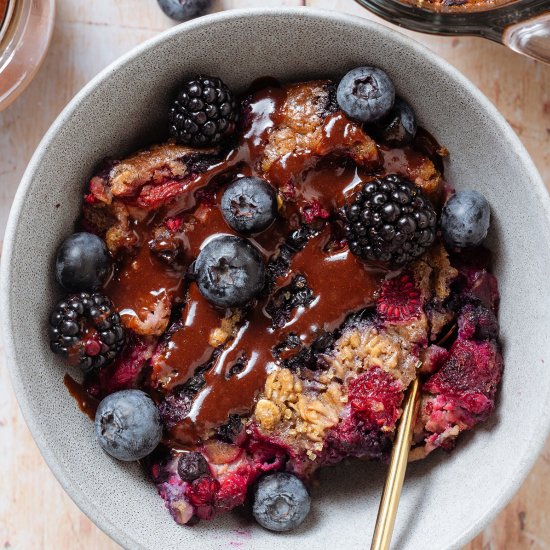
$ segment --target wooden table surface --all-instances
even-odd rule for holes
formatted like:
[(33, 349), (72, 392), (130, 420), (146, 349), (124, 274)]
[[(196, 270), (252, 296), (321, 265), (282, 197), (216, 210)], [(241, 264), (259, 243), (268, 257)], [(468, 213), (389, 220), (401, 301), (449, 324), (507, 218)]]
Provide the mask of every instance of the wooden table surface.
[[(3, 236), (10, 205), (23, 172), (36, 146), (51, 123), (74, 94), (95, 74), (118, 56), (173, 24), (158, 8), (156, 0), (57, 0), (56, 23), (51, 47), (43, 66), (29, 88), (0, 117), (0, 235)], [(2, 353), (0, 353), (0, 548), (14, 548), (18, 550), (54, 549), (111, 550), (119, 547), (88, 520), (64, 492), (44, 462), (24, 422), (9, 382)], [(476, 38), (438, 38), (409, 33), (426, 44), (465, 74), (490, 98), (516, 131), (532, 156), (546, 183), (550, 183), (550, 68), (521, 57), (495, 44)], [(467, 546), (467, 550), (534, 549), (550, 549), (550, 441), (519, 493), (489, 527)], [(213, 0), (213, 11), (238, 7), (299, 5), (338, 10), (377, 19), (350, 0)]]

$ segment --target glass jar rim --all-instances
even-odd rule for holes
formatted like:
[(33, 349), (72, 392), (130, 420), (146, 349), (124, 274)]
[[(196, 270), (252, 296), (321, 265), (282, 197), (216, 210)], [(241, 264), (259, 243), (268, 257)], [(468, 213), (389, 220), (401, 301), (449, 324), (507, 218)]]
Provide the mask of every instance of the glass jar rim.
[(3, 34), (0, 41), (0, 112), (18, 97), (31, 81), (38, 70), (48, 49), (54, 26), (55, 0), (8, 0), (13, 8), (13, 12), (6, 26), (2, 28)]
[(458, 6), (451, 9), (432, 9), (408, 3), (404, 0), (356, 0), (359, 4), (388, 21), (408, 29), (429, 34), (446, 35), (475, 35), (499, 41), (506, 28), (519, 22), (549, 11), (548, 0), (512, 0), (503, 4), (491, 5), (486, 8), (464, 9), (464, 6)]

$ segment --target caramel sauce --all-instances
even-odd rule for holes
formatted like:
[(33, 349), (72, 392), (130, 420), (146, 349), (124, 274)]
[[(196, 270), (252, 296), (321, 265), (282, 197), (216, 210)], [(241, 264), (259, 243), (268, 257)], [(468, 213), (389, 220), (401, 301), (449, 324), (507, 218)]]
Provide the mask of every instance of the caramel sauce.
[[(338, 243), (333, 234), (333, 223), (329, 220), (315, 237), (292, 259), (289, 273), (274, 282), (271, 294), (288, 285), (296, 274), (303, 275), (313, 292), (313, 300), (309, 305), (298, 307), (283, 327), (275, 329), (266, 308), (271, 296), (262, 296), (240, 321), (233, 338), (217, 349), (211, 345), (211, 333), (233, 312), (218, 310), (206, 301), (192, 280), (183, 289), (183, 269), (170, 268), (152, 255), (147, 245), (150, 228), (139, 226), (141, 247), (136, 257), (125, 259), (106, 291), (119, 310), (124, 323), (131, 327), (132, 317), (146, 318), (160, 298), (183, 300), (186, 289), (187, 297), (179, 328), (171, 333), (165, 348), (154, 360), (153, 381), (161, 392), (168, 392), (189, 380), (198, 367), (213, 362), (205, 376), (205, 384), (195, 397), (188, 415), (168, 436), (178, 444), (192, 446), (226, 421), (231, 413), (244, 414), (249, 412), (269, 373), (278, 364), (272, 349), (283, 342), (290, 333), (298, 336), (302, 346), (310, 346), (318, 335), (337, 329), (350, 313), (373, 305), (373, 295), (383, 275), (382, 271), (369, 268)], [(360, 146), (365, 134), (357, 124), (351, 122), (340, 112), (326, 117), (317, 136), (314, 149), (292, 152), (273, 163), (266, 176), (261, 168), (264, 152), (273, 128), (284, 122), (282, 110), (286, 99), (286, 88), (271, 84), (251, 94), (246, 108), (240, 141), (224, 160), (186, 183), (186, 192), (155, 216), (156, 223), (166, 217), (182, 216), (185, 222), (181, 237), (184, 244), (186, 268), (196, 258), (204, 241), (217, 234), (235, 234), (224, 221), (219, 204), (223, 184), (238, 176), (264, 176), (286, 197), (277, 220), (269, 229), (251, 239), (268, 261), (277, 251), (288, 234), (300, 226), (303, 210), (316, 201), (328, 214), (340, 207), (359, 184), (373, 174), (397, 173), (407, 175), (426, 158), (412, 148), (390, 149), (372, 144), (358, 153), (364, 162), (352, 162), (349, 152)], [(195, 192), (207, 186), (213, 190), (214, 200), (209, 203), (198, 203)]]

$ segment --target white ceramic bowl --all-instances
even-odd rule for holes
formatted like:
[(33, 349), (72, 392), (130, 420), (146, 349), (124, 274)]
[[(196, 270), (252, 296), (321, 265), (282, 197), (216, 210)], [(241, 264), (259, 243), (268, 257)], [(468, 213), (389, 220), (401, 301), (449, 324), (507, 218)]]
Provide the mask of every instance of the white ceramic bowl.
[(57, 296), (51, 268), (56, 246), (71, 230), (79, 212), (82, 189), (96, 162), (106, 156), (128, 153), (137, 142), (153, 136), (164, 114), (171, 91), (182, 76), (200, 71), (219, 75), (234, 89), (243, 89), (255, 78), (268, 75), (288, 80), (330, 75), (337, 77), (356, 65), (375, 64), (389, 72), (399, 91), (414, 105), (421, 123), (451, 151), (446, 174), (453, 185), (475, 187), (487, 196), (494, 210), (490, 245), (495, 252), (495, 267), (502, 290), (501, 321), (506, 367), (497, 409), (490, 421), (462, 439), (453, 454), (434, 453), (427, 461), (411, 465), (404, 488), (393, 544), (399, 549), (457, 549), (488, 523), (515, 493), (543, 446), (549, 427), (549, 384), (550, 293), (546, 289), (550, 265), (549, 204), (544, 186), (518, 138), (487, 99), (459, 73), (421, 45), (389, 29), (356, 17), (304, 9), (262, 9), (226, 12), (179, 26), (140, 46), (106, 69), (81, 91), (57, 119), (38, 148), (24, 176), (11, 212), (2, 261), (2, 326), (11, 373), (23, 413), (48, 464), (71, 497), (94, 522), (125, 547), (155, 549), (184, 548), (239, 549), (303, 548), (360, 550), (369, 546), (385, 468), (366, 462), (326, 470), (313, 494), (313, 512), (303, 527), (287, 535), (268, 533), (237, 514), (189, 528), (177, 526), (138, 467), (113, 461), (96, 446), (91, 422), (81, 413), (61, 382), (67, 367), (48, 350), (45, 327), (48, 311)]

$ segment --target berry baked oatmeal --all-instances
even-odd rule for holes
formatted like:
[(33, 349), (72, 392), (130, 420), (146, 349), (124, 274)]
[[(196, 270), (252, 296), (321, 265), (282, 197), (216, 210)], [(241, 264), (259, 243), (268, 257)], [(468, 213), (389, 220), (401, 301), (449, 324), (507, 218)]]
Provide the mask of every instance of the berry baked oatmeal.
[(403, 0), (405, 3), (410, 4), (416, 7), (429, 10), (441, 12), (452, 13), (479, 12), (494, 9), (509, 3), (514, 0)]
[(67, 375), (65, 384), (94, 420), (98, 444), (120, 461), (141, 461), (176, 522), (189, 525), (240, 506), (250, 497), (254, 518), (267, 529), (284, 532), (302, 523), (311, 508), (307, 485), (318, 468), (352, 458), (388, 460), (405, 393), (411, 381), (420, 376), (422, 392), (411, 457), (419, 460), (438, 448), (452, 450), (460, 433), (489, 418), (503, 367), (498, 338), (498, 286), (490, 268), (490, 252), (482, 246), (490, 225), (489, 203), (475, 189), (455, 192), (443, 176), (443, 158), (449, 153), (416, 123), (414, 109), (397, 93), (390, 77), (379, 67), (359, 67), (338, 81), (324, 80), (285, 84), (264, 78), (238, 99), (220, 79), (201, 75), (184, 81), (167, 115), (169, 139), (120, 159), (104, 161), (89, 182), (76, 232), (59, 247), (55, 267), (57, 281), (68, 293), (50, 313), (51, 350), (85, 373), (82, 384)]

